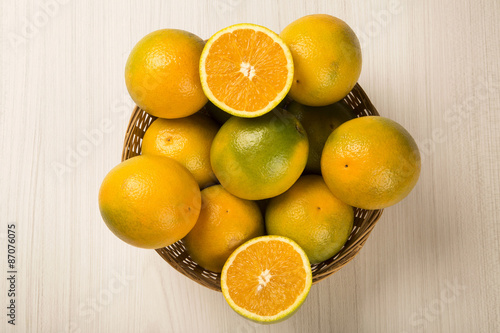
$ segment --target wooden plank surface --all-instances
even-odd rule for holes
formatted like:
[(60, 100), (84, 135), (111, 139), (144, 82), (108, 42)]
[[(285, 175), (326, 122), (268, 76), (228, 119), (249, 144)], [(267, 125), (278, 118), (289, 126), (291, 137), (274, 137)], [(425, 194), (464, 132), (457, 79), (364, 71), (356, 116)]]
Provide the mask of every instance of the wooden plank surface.
[[(490, 0), (466, 1), (399, 0), (307, 1), (263, 0), (161, 1), (112, 0), (108, 1), (21, 0), (0, 2), (0, 150), (2, 154), (0, 166), (0, 303), (6, 314), (8, 304), (7, 225), (16, 224), (16, 326), (9, 325), (5, 314), (0, 324), (1, 332), (409, 332), (500, 332), (499, 247), (500, 163), (500, 47), (499, 2)], [(104, 175), (119, 162), (123, 138), (132, 107), (123, 79), (125, 60), (134, 44), (144, 35), (159, 28), (182, 28), (205, 38), (230, 24), (247, 22), (264, 25), (278, 32), (295, 19), (310, 13), (327, 13), (340, 17), (354, 28), (363, 46), (363, 70), (359, 81), (380, 113), (406, 126), (419, 144), (423, 158), (421, 180), (406, 200), (386, 210), (360, 254), (348, 266), (314, 287), (302, 308), (290, 320), (271, 326), (261, 326), (242, 319), (227, 306), (221, 294), (197, 285), (171, 268), (154, 252), (132, 248), (112, 235), (101, 220), (97, 204), (97, 192)]]

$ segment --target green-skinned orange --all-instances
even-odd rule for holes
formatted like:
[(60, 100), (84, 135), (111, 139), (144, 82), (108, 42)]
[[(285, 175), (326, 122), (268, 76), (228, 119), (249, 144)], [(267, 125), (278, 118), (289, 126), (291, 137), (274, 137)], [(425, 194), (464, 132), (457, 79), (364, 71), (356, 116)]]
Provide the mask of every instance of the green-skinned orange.
[(319, 107), (314, 107), (303, 105), (293, 100), (286, 109), (295, 116), (300, 121), (307, 133), (309, 141), (309, 155), (305, 170), (306, 173), (321, 174), (321, 167), (320, 163), (322, 151), (326, 141), (331, 133), (339, 126), (343, 123), (354, 118), (350, 107), (343, 102), (338, 102), (327, 106)]
[(259, 200), (274, 197), (284, 192), (293, 185), (303, 171), (307, 161), (308, 151), (308, 141), (306, 132), (298, 120), (288, 112), (280, 108), (276, 108), (268, 114), (255, 118), (248, 118), (232, 117), (222, 126), (213, 141), (211, 149), (211, 162), (212, 168), (221, 185), (234, 195), (247, 200)]

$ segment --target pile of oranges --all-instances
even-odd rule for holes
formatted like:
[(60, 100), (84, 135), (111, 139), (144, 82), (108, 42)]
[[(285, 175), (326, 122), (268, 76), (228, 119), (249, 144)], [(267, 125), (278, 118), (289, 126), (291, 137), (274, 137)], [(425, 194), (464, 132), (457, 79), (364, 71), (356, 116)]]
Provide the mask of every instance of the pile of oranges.
[(291, 23), (279, 35), (264, 27), (252, 24), (238, 24), (222, 29), (205, 42), (197, 36), (182, 30), (167, 29), (156, 31), (144, 37), (132, 50), (126, 65), (125, 78), (130, 96), (141, 109), (158, 118), (147, 130), (142, 141), (142, 155), (126, 160), (110, 171), (103, 181), (99, 194), (99, 207), (104, 221), (113, 233), (131, 245), (150, 249), (163, 248), (181, 240), (192, 259), (205, 269), (221, 274), (222, 291), (230, 306), (245, 317), (261, 322), (274, 322), (290, 316), (306, 298), (312, 281), (310, 265), (329, 259), (341, 250), (351, 233), (354, 219), (353, 207), (379, 209), (395, 204), (407, 196), (419, 178), (420, 156), (414, 140), (402, 126), (387, 118), (370, 116), (355, 118), (351, 110), (342, 100), (355, 85), (361, 72), (361, 52), (358, 38), (345, 22), (331, 15), (307, 15)]

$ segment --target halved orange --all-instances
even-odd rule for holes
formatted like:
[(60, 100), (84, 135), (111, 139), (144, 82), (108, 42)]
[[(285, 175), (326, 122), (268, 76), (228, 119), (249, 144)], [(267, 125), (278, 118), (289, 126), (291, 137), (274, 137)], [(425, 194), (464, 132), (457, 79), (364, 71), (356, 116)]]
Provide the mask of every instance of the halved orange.
[(257, 25), (244, 23), (231, 26), (219, 31), (210, 38), (203, 49), (200, 61), (200, 75), (203, 91), (210, 101), (223, 110), (233, 115), (250, 118), (262, 115), (270, 111), (280, 103), (289, 91), (293, 81), (293, 60), (290, 50), (277, 34), (267, 28)]
[(298, 309), (308, 295), (312, 282), (312, 276), (310, 264), (307, 256), (297, 243), (288, 238), (280, 236), (264, 236), (251, 239), (242, 245), (233, 252), (224, 265), (221, 275), (221, 289), (226, 300), (237, 313), (251, 320), (262, 323), (270, 323), (280, 321), (289, 317)]

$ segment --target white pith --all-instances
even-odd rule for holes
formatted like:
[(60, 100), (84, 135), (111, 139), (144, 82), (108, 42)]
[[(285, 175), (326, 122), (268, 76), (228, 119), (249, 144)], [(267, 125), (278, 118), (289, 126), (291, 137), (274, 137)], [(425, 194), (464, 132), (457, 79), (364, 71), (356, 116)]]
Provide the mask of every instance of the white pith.
[(266, 269), (258, 276), (258, 280), (259, 284), (257, 288), (257, 291), (259, 291), (263, 289), (270, 281), (272, 277), (272, 275), (269, 270), (270, 269)]
[(254, 66), (253, 66), (247, 62), (242, 62), (240, 66), (240, 71), (246, 78), (247, 76), (250, 81), (255, 75), (255, 70)]

